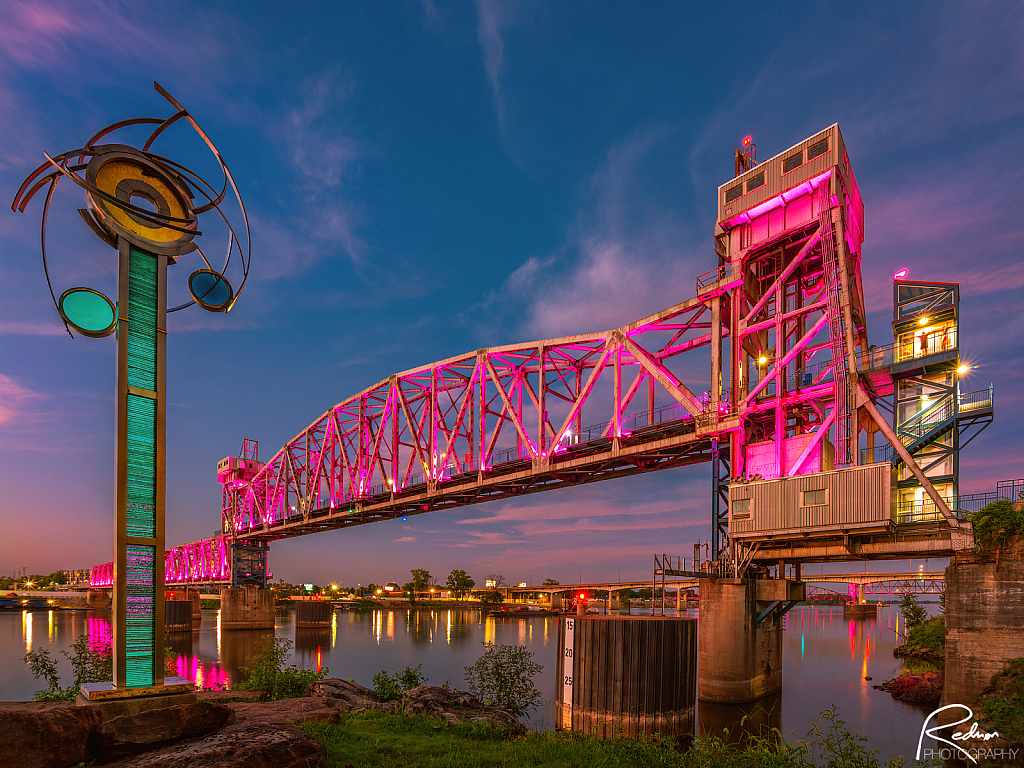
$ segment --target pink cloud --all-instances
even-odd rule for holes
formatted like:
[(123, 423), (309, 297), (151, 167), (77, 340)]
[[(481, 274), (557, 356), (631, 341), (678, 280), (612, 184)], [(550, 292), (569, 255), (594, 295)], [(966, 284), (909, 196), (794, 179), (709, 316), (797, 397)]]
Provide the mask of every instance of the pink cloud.
[(406, 536), (404, 537), (393, 539), (393, 543), (399, 543), (412, 542), (416, 540), (416, 537)]

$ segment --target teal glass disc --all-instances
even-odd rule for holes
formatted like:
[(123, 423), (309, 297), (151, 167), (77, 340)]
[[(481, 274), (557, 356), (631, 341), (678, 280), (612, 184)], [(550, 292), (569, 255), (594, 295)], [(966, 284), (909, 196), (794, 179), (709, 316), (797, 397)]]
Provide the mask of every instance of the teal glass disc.
[(210, 311), (228, 311), (233, 295), (233, 291), (231, 286), (223, 275), (211, 270), (196, 270), (189, 277), (189, 289), (193, 298), (198, 305)]
[(91, 337), (104, 337), (114, 332), (116, 320), (116, 310), (114, 304), (104, 295), (94, 290), (82, 287), (77, 287), (64, 292), (58, 302), (58, 309), (62, 317), (74, 330), (83, 335)]

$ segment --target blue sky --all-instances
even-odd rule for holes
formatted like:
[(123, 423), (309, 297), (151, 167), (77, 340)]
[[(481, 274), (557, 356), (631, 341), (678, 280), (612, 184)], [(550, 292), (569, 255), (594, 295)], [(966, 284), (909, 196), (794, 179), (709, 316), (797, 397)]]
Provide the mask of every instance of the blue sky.
[[(962, 454), (963, 492), (992, 490), (996, 480), (1024, 476), (1017, 445), (1022, 424), (1024, 176), (1020, 159), (1024, 98), (1024, 6), (1017, 4), (830, 3), (800, 4), (452, 2), (212, 3), (0, 2), (0, 187), (12, 199), (23, 177), (50, 154), (78, 146), (98, 127), (126, 117), (169, 112), (150, 84), (157, 79), (192, 112), (224, 153), (245, 200), (254, 232), (251, 283), (229, 316), (192, 310), (171, 316), (168, 348), (168, 545), (207, 537), (220, 525), (215, 463), (252, 436), (265, 459), (332, 405), (392, 373), (481, 347), (614, 327), (691, 297), (695, 275), (712, 268), (716, 187), (731, 177), (732, 150), (750, 134), (766, 159), (835, 121), (841, 126), (865, 201), (864, 266), (873, 344), (887, 342), (892, 269), (908, 267), (912, 278), (962, 283), (962, 354), (977, 365), (974, 384), (995, 384), (997, 422)], [(26, 214), (0, 213), (0, 573), (88, 566), (111, 558), (114, 339), (67, 338), (49, 301), (38, 255), (39, 199)], [(294, 581), (404, 581), (410, 568), (503, 573), (509, 580), (644, 577), (656, 552), (691, 553), (694, 540), (708, 536), (709, 468), (700, 466), (276, 543), (270, 556), (275, 575)], [(114, 260), (77, 218), (80, 193), (61, 188), (50, 233), (56, 284), (113, 290)], [(200, 147), (184, 140), (172, 149), (201, 158)]]

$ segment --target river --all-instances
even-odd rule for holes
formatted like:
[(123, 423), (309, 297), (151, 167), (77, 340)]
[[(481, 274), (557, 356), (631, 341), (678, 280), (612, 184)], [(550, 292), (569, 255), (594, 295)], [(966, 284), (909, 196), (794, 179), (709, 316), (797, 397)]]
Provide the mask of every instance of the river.
[[(868, 738), (870, 746), (884, 753), (912, 758), (928, 709), (902, 704), (872, 686), (898, 675), (903, 664), (892, 656), (900, 620), (898, 606), (880, 607), (877, 619), (845, 620), (840, 607), (797, 606), (785, 617), (782, 694), (763, 700), (753, 720), (778, 728), (790, 740), (804, 736), (824, 708), (838, 707), (841, 718)], [(276, 633), (295, 642), (291, 664), (329, 669), (331, 677), (342, 677), (371, 687), (374, 672), (419, 665), (431, 684), (465, 688), (464, 669), (480, 656), (483, 642), (525, 645), (544, 668), (535, 681), (548, 704), (532, 716), (536, 726), (551, 727), (554, 721), (555, 671), (558, 637), (557, 618), (490, 619), (477, 610), (420, 608), (415, 610), (336, 611), (330, 629), (295, 629), (293, 612), (278, 611)], [(0, 611), (0, 700), (26, 700), (45, 685), (33, 679), (22, 658), (29, 648), (48, 648), (58, 659), (64, 685), (72, 678), (70, 663), (59, 654), (85, 633), (93, 643), (109, 642), (110, 612), (65, 610), (32, 612)], [(177, 673), (205, 687), (224, 687), (239, 679), (240, 669), (263, 631), (218, 631), (218, 610), (204, 610), (201, 629), (190, 634), (168, 636), (168, 645), (178, 654)], [(698, 705), (698, 721), (700, 730), (733, 727), (751, 708)]]

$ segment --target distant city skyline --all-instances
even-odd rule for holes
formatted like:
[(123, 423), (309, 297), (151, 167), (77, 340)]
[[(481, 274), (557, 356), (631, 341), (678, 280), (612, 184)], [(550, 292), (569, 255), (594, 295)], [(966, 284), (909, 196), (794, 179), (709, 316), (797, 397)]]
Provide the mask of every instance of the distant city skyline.
[[(972, 366), (971, 387), (995, 387), (995, 424), (962, 452), (961, 488), (964, 493), (993, 491), (997, 480), (1024, 476), (1016, 445), (1024, 402), (1024, 207), (1018, 145), (1024, 104), (1024, 7), (1018, 4), (939, 6), (868, 4), (696, 6), (682, 4), (455, 2), (280, 4), (225, 2), (134, 6), (112, 2), (0, 2), (0, 188), (10, 198), (44, 154), (80, 145), (97, 128), (127, 116), (167, 113), (151, 82), (156, 79), (186, 105), (224, 153), (250, 213), (253, 236), (252, 272), (244, 299), (227, 316), (188, 311), (170, 316), (168, 340), (167, 545), (209, 537), (221, 524), (216, 462), (255, 437), (264, 461), (329, 407), (394, 373), (481, 347), (616, 327), (691, 297), (696, 276), (712, 268), (717, 186), (732, 178), (733, 151), (749, 134), (763, 160), (838, 121), (865, 203), (864, 275), (872, 344), (890, 342), (891, 277), (961, 283), (961, 354)], [(0, 574), (83, 568), (111, 559), (114, 429), (112, 339), (68, 338), (50, 302), (39, 258), (39, 214), (4, 211), (0, 222)], [(269, 558), (273, 575), (294, 583), (405, 582), (411, 568), (426, 568), (442, 581), (453, 568), (465, 569), (479, 582), (496, 571), (510, 582), (650, 577), (654, 553), (691, 554), (694, 541), (709, 537), (710, 468), (702, 465), (275, 542)], [(69, 184), (59, 188), (47, 240), (59, 286), (87, 285), (111, 294), (116, 265), (77, 215), (82, 193)], [(707, 373), (694, 372), (693, 388), (708, 389)], [(174, 148), (201, 158), (196, 146)]]

